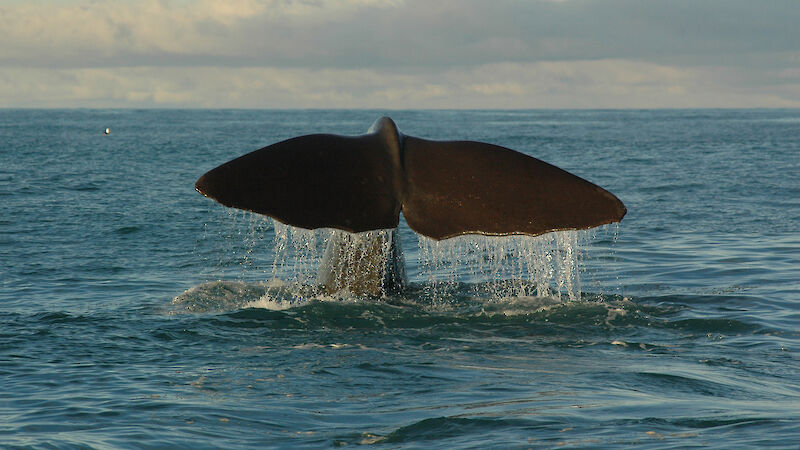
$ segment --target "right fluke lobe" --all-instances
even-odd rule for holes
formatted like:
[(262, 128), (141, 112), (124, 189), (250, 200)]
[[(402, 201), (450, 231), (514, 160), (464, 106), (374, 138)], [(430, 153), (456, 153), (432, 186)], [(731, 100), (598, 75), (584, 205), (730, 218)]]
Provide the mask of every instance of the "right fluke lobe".
[(406, 194), (403, 201), (403, 213), (411, 228), (422, 234), (438, 240), (464, 234), (502, 235), (517, 234), (537, 235), (552, 231), (572, 229), (583, 229), (620, 221), (627, 211), (623, 203), (611, 193), (585, 180), (548, 163), (506, 148), (485, 143), (465, 141), (439, 142), (409, 137), (405, 140), (404, 164), (406, 176)]

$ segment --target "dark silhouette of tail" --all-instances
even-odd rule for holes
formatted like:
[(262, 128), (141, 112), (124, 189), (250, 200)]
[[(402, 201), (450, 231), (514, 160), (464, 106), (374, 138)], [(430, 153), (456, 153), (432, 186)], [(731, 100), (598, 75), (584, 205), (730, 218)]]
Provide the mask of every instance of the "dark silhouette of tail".
[(623, 203), (611, 193), (581, 178), (540, 160), (500, 146), (472, 141), (431, 141), (401, 134), (392, 120), (386, 117), (377, 120), (365, 136), (345, 136), (318, 134), (297, 137), (271, 145), (228, 162), (204, 174), (194, 186), (200, 193), (225, 205), (270, 216), (284, 223), (308, 229), (334, 228), (352, 232), (396, 228), (401, 211), (411, 228), (418, 233), (439, 240), (463, 234), (503, 235), (518, 234), (537, 235), (557, 230), (584, 229), (620, 221), (627, 211)]

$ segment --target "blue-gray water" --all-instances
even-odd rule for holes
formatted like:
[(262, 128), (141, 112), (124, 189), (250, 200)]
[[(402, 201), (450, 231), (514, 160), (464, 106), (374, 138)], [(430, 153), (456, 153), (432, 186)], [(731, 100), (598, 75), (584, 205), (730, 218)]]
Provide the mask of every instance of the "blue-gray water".
[[(542, 254), (562, 258), (565, 247), (574, 251), (581, 299), (553, 291), (542, 298), (526, 293), (485, 255), (461, 256), (470, 243), (439, 251), (400, 227), (412, 284), (410, 291), (389, 301), (317, 297), (296, 279), (313, 258), (292, 258), (306, 241), (283, 238), (284, 247), (275, 249), (273, 222), (225, 208), (195, 193), (193, 183), (203, 172), (238, 155), (288, 137), (315, 132), (360, 134), (385, 111), (276, 111), (0, 110), (0, 445), (12, 447), (278, 447), (370, 444), (391, 447), (585, 447), (638, 445), (656, 447), (797, 447), (800, 433), (800, 110), (570, 111), (400, 111), (390, 113), (404, 133), (428, 138), (483, 140), (523, 151), (599, 184), (623, 199), (630, 212), (620, 225), (570, 236), (580, 247), (554, 239), (534, 242)], [(499, 245), (476, 238), (482, 248)]]

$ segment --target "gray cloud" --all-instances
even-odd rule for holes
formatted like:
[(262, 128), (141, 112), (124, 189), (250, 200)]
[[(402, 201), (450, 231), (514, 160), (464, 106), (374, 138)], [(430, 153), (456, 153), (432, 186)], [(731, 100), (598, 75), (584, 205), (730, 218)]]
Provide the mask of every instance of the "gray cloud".
[[(234, 0), (46, 1), (39, 2), (13, 1), (0, 5), (0, 104), (119, 104), (193, 106), (381, 106), (403, 100), (403, 107), (550, 107), (644, 107), (694, 105), (701, 98), (706, 106), (800, 106), (800, 10), (794, 0), (749, 1), (739, 0), (545, 0), (533, 1), (509, 0)], [(31, 79), (51, 84), (37, 88)]]
[[(327, 108), (554, 108), (761, 107), (800, 107), (800, 85), (788, 83), (767, 89), (757, 83), (741, 83), (739, 72), (731, 69), (687, 69), (621, 60), (490, 64), (466, 68), (454, 68), (410, 74), (389, 70), (357, 69), (258, 68), (182, 67), (160, 67), (61, 69), (56, 70), (36, 68), (0, 69), (0, 98), (6, 104), (37, 107), (83, 106), (88, 107), (166, 107)], [(799, 73), (788, 74), (797, 80)]]
[(211, 2), (189, 3), (167, 3), (148, 1), (137, 2), (61, 3), (7, 6), (1, 10), (0, 28), (7, 40), (0, 52), (0, 60), (9, 65), (48, 67), (115, 67), (135, 65), (198, 65), (325, 68), (427, 67), (515, 62), (622, 58), (656, 62), (739, 65), (752, 54), (800, 52), (800, 9), (793, 0), (761, 2), (737, 0), (671, 0), (667, 1), (591, 0), (540, 1), (486, 0), (410, 0), (398, 2), (336, 1), (250, 1), (224, 2), (232, 7), (223, 9)]

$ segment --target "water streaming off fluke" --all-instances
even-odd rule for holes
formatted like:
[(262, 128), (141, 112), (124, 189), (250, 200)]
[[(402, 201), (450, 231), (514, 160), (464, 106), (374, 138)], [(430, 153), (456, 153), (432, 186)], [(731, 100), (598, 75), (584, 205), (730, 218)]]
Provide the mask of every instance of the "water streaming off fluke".
[[(576, 301), (581, 297), (580, 259), (581, 255), (580, 243), (588, 232), (580, 231), (560, 231), (534, 237), (521, 235), (503, 236), (466, 235), (440, 241), (409, 233), (405, 237), (403, 258), (410, 269), (408, 279), (411, 289), (435, 303), (446, 302), (454, 293), (467, 291), (477, 297), (499, 299), (510, 297), (552, 297), (561, 301)], [(303, 286), (303, 292), (324, 295), (326, 280), (320, 275), (333, 274), (345, 290), (348, 282), (358, 282), (349, 279), (343, 268), (352, 266), (361, 259), (375, 266), (369, 269), (382, 272), (375, 279), (384, 280), (392, 248), (389, 244), (392, 234), (400, 234), (398, 230), (379, 230), (355, 234), (331, 229), (308, 230), (283, 224), (275, 220), (253, 213), (235, 213), (249, 216), (247, 236), (243, 237), (248, 247), (245, 253), (269, 252), (274, 256), (269, 259), (269, 267), (259, 266), (255, 261), (247, 260), (246, 271), (260, 273), (264, 280), (283, 280), (281, 286)], [(351, 252), (339, 256), (337, 261), (348, 260), (350, 264), (339, 264), (332, 270), (326, 264), (325, 252), (329, 250), (332, 239), (347, 239), (350, 243), (362, 241), (367, 234), (378, 239), (382, 246), (366, 249), (358, 245), (346, 246)], [(408, 236), (416, 236), (418, 242), (409, 242)], [(275, 233), (267, 233), (270, 222)], [(265, 234), (273, 235), (274, 239), (264, 238)], [(372, 257), (365, 259), (364, 255), (369, 253)]]

